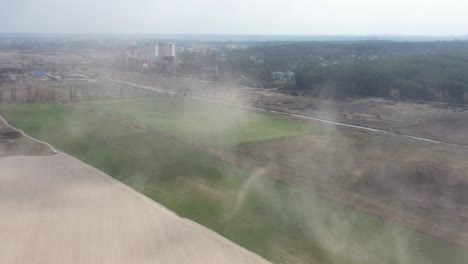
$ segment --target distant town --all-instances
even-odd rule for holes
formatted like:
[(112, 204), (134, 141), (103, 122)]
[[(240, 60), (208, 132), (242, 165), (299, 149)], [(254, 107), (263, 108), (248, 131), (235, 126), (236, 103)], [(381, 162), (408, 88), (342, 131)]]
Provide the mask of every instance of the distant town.
[[(16, 75), (26, 73), (35, 78), (47, 78), (53, 81), (95, 81), (105, 76), (98, 71), (87, 71), (90, 65), (124, 71), (229, 83), (236, 86), (263, 89), (275, 89), (294, 95), (310, 95), (331, 96), (338, 98), (361, 96), (370, 96), (397, 99), (436, 101), (451, 103), (468, 103), (468, 95), (460, 80), (454, 80), (448, 72), (437, 72), (437, 74), (448, 74), (437, 78), (429, 72), (435, 69), (440, 62), (438, 57), (444, 55), (464, 54), (468, 47), (468, 41), (464, 40), (418, 42), (417, 40), (393, 41), (375, 39), (371, 40), (294, 41), (281, 40), (271, 41), (233, 37), (209, 37), (193, 38), (145, 36), (96, 37), (57, 35), (52, 38), (38, 35), (0, 35), (0, 51), (9, 56), (0, 56), (1, 82), (11, 82), (26, 76)], [(397, 69), (401, 66), (412, 67), (408, 72), (419, 71), (424, 64), (428, 75), (425, 86), (419, 79), (414, 82), (413, 78), (426, 78), (422, 76), (410, 76)], [(405, 87), (418, 86), (418, 90)], [(452, 71), (462, 71), (459, 66)], [(402, 74), (398, 79), (393, 76)], [(386, 78), (390, 82), (382, 82)]]

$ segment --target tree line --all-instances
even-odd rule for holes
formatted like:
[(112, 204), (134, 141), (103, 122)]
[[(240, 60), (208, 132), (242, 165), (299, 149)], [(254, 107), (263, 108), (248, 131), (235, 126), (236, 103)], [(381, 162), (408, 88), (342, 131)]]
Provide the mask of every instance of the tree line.
[(296, 72), (296, 82), (295, 89), (314, 96), (325, 96), (339, 98), (369, 96), (402, 99), (436, 101), (452, 103), (468, 103), (468, 54), (458, 54), (416, 55), (395, 57), (380, 59), (368, 62), (334, 65), (304, 69)]

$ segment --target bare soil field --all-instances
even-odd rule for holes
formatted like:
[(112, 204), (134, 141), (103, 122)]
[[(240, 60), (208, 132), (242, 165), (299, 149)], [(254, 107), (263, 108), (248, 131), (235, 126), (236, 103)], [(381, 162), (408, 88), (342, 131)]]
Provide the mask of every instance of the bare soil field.
[(267, 263), (266, 261), (233, 244), (211, 231), (178, 216), (97, 170), (65, 154), (60, 154), (55, 156), (39, 157), (8, 157), (0, 159), (0, 214), (1, 218), (0, 231), (3, 246), (0, 250), (0, 263), (6, 263), (138, 263)]
[(468, 112), (456, 112), (454, 113), (449, 113), (444, 116), (438, 118), (434, 118), (420, 124), (403, 128), (400, 130), (406, 133), (411, 134), (419, 135), (424, 137), (437, 139), (439, 140), (453, 143), (468, 146)]

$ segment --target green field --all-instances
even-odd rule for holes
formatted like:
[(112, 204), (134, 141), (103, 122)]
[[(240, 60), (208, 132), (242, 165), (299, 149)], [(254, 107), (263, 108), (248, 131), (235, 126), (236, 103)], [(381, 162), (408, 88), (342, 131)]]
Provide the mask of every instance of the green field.
[(161, 98), (155, 98), (125, 101), (91, 102), (81, 103), (82, 106), (101, 112), (118, 115), (128, 120), (140, 123), (157, 130), (175, 135), (190, 142), (205, 145), (227, 145), (277, 139), (295, 135), (300, 135), (313, 131), (318, 132), (317, 128), (297, 121), (277, 118), (272, 116), (231, 107), (187, 99), (183, 101), (179, 98)]
[[(354, 263), (358, 264), (393, 263), (466, 263), (468, 252), (450, 246), (444, 243), (382, 221), (378, 219), (315, 197), (300, 190), (263, 177), (255, 176), (222, 162), (188, 150), (151, 134), (145, 134), (126, 127), (115, 121), (52, 104), (18, 105), (0, 105), (0, 113), (15, 125), (41, 140), (49, 142), (58, 148), (102, 170), (183, 216), (205, 225), (233, 241), (265, 257), (274, 263)], [(234, 142), (246, 142), (293, 135), (291, 130), (280, 129), (271, 136), (266, 129), (259, 133), (245, 132)], [(270, 124), (283, 123), (282, 119), (254, 114), (258, 120), (266, 119)], [(162, 113), (158, 120), (151, 121), (151, 114), (140, 119), (157, 124), (165, 123)], [(124, 108), (125, 104), (106, 104), (98, 107)], [(201, 119), (197, 125), (202, 128), (209, 125)], [(154, 101), (148, 100), (145, 104), (149, 109)], [(173, 121), (166, 121), (168, 129)]]

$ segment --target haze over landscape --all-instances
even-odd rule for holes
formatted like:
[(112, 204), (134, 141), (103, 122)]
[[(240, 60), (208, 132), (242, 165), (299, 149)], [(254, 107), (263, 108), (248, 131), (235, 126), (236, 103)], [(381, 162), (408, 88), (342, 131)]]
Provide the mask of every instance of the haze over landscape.
[(173, 1), (151, 0), (139, 0), (135, 1), (115, 0), (91, 1), (21, 0), (19, 1), (2, 1), (0, 13), (0, 32), (49, 33), (107, 33), (130, 34), (213, 34), (270, 35), (399, 35), (432, 36), (456, 36), (468, 34), (466, 12), (468, 5), (465, 1), (453, 0), (415, 0), (411, 1), (399, 0), (313, 0), (272, 1), (268, 0), (236, 1), (201, 0), (195, 1), (177, 0)]
[(468, 3), (457, 0), (436, 1), (370, 0), (213, 1), (107, 0), (32, 0), (0, 1), (0, 246), (0, 264), (114, 264), (118, 263), (323, 264), (468, 264), (468, 16)]

